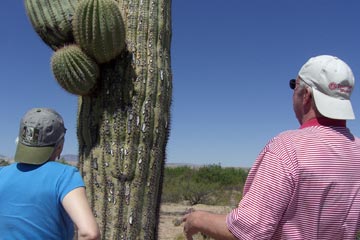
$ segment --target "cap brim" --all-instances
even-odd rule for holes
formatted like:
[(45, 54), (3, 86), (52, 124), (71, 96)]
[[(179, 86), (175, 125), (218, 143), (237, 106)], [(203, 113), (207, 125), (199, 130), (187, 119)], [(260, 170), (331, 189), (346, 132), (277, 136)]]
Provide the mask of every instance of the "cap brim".
[(331, 97), (328, 96), (319, 91), (314, 88), (312, 88), (313, 92), (313, 94), (316, 106), (319, 111), (323, 116), (333, 119), (346, 120), (350, 120), (355, 119), (355, 117), (352, 106), (350, 100), (342, 100)]
[(16, 162), (23, 163), (38, 165), (42, 164), (47, 161), (48, 161), (50, 157), (54, 150), (54, 146), (40, 147), (33, 147), (27, 146), (21, 143), (18, 143), (14, 159)]

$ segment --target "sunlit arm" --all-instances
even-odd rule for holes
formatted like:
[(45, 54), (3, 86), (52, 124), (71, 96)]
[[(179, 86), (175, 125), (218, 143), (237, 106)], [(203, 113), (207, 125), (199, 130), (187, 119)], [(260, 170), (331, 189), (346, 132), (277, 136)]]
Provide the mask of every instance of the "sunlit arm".
[(100, 239), (100, 231), (94, 216), (88, 203), (84, 187), (80, 187), (73, 190), (67, 194), (64, 198), (62, 202), (64, 208), (76, 226), (78, 230), (78, 240), (96, 240)]
[(221, 215), (203, 211), (195, 211), (187, 214), (183, 217), (184, 227), (184, 232), (188, 240), (192, 240), (193, 235), (200, 232), (212, 238), (222, 240), (230, 240), (237, 239), (228, 229), (226, 222), (226, 215)]

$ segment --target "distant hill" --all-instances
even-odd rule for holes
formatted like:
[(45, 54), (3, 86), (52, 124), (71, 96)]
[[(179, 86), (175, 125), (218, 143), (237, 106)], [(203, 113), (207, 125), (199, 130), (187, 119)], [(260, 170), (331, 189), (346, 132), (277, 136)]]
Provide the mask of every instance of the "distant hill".
[[(70, 164), (75, 165), (77, 164), (78, 160), (78, 155), (72, 154), (64, 154), (63, 156), (62, 154), (60, 158), (63, 159)], [(197, 168), (202, 166), (203, 165), (199, 165), (188, 163), (166, 163), (166, 166), (169, 167), (175, 167), (188, 166), (193, 168)]]
[(5, 155), (0, 154), (0, 159), (4, 160), (8, 162), (13, 162), (13, 158), (5, 156)]
[(66, 155), (61, 155), (61, 159), (62, 158), (68, 162), (78, 162), (78, 156), (74, 154), (64, 154)]
[(71, 165), (73, 166), (77, 166), (78, 162), (78, 156), (74, 154), (63, 154), (65, 155), (61, 155), (60, 160), (61, 162), (61, 160), (65, 160), (66, 163)]
[[(66, 155), (61, 155), (61, 159), (62, 158), (67, 162), (72, 165), (76, 165), (78, 161), (78, 156), (74, 154), (64, 154)], [(8, 162), (10, 162), (10, 163), (14, 161), (13, 158), (14, 157), (10, 157), (0, 154), (0, 159), (2, 159)]]
[(166, 167), (176, 168), (177, 167), (183, 167), (198, 168), (203, 166), (204, 165), (200, 165), (191, 163), (172, 163), (166, 162)]
[[(206, 166), (206, 165), (197, 164), (189, 163), (178, 163), (166, 162), (166, 167), (174, 168), (179, 167), (187, 166), (191, 168), (198, 168)], [(76, 166), (78, 162), (78, 155), (74, 154), (65, 154), (60, 156), (60, 158), (65, 160), (68, 163), (72, 165)], [(6, 160), (8, 162), (14, 162), (13, 157), (8, 157), (4, 155), (0, 154), (0, 159)], [(243, 168), (246, 169), (248, 168)]]

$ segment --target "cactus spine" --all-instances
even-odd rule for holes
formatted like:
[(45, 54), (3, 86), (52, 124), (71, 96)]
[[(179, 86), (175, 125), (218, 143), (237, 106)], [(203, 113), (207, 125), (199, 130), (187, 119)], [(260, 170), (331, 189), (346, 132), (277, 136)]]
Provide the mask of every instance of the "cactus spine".
[(87, 95), (95, 87), (96, 81), (99, 76), (99, 69), (97, 63), (89, 57), (76, 45), (70, 45), (62, 48), (56, 51), (53, 55), (51, 62), (52, 69), (54, 74), (55, 78), (62, 87), (67, 91), (73, 94), (78, 95)]
[[(96, 216), (102, 232), (102, 239), (157, 239), (157, 234), (166, 145), (168, 139), (172, 90), (172, 78), (170, 62), (171, 24), (171, 0), (117, 0), (116, 4), (124, 20), (126, 41), (126, 49), (109, 62), (99, 65), (100, 75), (96, 88), (91, 94), (79, 97), (78, 115), (79, 167), (87, 186), (87, 192), (93, 211)], [(110, 50), (124, 43), (120, 42), (112, 43)], [(109, 34), (103, 34), (107, 39), (99, 42), (108, 43)], [(86, 53), (92, 55), (91, 50), (84, 48)], [(103, 29), (96, 22), (96, 29)]]
[(113, 0), (87, 0), (85, 1), (81, 1), (78, 6), (73, 23), (74, 35), (76, 41), (91, 57), (95, 58), (98, 63), (104, 63), (109, 61), (116, 57), (125, 47), (125, 32), (123, 20), (117, 3)]
[(74, 40), (72, 32), (72, 27), (71, 23), (74, 12), (79, 0), (25, 0), (25, 8), (28, 16), (35, 30), (44, 42), (48, 45), (54, 50), (55, 50), (63, 46), (64, 44), (73, 42)]

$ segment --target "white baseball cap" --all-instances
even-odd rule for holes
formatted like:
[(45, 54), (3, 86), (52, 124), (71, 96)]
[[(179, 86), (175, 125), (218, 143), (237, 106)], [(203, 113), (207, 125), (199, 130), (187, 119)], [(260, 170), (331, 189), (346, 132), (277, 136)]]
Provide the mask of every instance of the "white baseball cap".
[(318, 110), (323, 116), (333, 119), (343, 119), (341, 120), (355, 119), (355, 117), (350, 99), (351, 94), (354, 88), (355, 80), (351, 69), (346, 63), (337, 57), (328, 55), (320, 55), (309, 59), (302, 67), (299, 72), (299, 77), (312, 88), (315, 103)]

